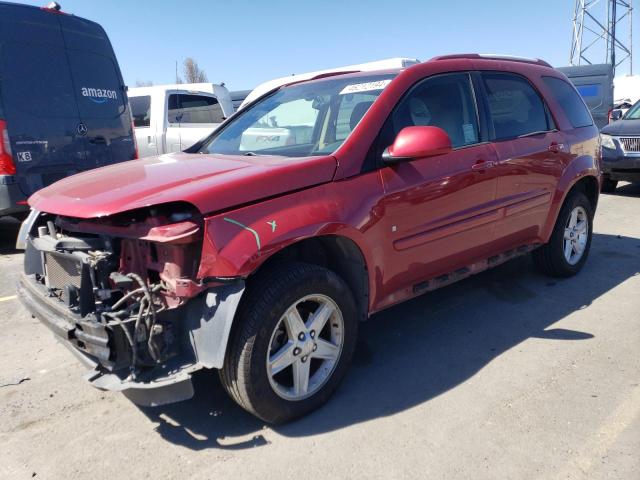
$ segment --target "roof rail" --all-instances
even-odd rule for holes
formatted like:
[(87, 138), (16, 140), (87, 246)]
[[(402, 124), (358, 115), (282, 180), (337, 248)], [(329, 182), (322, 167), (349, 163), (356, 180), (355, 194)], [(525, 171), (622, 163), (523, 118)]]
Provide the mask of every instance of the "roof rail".
[(456, 59), (481, 59), (498, 60), (511, 61), (534, 64), (549, 67), (553, 67), (547, 62), (537, 58), (531, 58), (508, 55), (496, 54), (480, 54), (474, 53), (472, 54), (457, 54), (438, 56), (434, 57), (429, 61), (434, 61)]

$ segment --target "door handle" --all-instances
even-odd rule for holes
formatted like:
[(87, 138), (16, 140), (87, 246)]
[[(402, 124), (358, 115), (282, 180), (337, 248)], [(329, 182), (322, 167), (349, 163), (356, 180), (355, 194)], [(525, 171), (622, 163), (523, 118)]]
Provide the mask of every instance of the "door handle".
[(549, 145), (548, 150), (553, 153), (558, 153), (562, 152), (564, 148), (564, 144), (555, 142), (553, 142)]
[(495, 162), (493, 161), (478, 160), (478, 161), (470, 167), (474, 171), (482, 171), (487, 169), (492, 168), (495, 166)]

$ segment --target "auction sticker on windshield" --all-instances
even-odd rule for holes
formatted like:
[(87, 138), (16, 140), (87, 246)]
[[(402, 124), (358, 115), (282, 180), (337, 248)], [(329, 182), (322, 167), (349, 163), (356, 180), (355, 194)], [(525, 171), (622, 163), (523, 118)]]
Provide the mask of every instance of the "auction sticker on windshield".
[(385, 88), (391, 81), (390, 79), (384, 80), (348, 85), (340, 91), (340, 95), (364, 92), (369, 91), (381, 90)]

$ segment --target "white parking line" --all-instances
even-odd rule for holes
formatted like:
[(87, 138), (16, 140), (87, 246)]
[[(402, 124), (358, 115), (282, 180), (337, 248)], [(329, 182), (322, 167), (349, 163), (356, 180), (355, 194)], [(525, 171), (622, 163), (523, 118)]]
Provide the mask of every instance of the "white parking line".
[(3, 302), (13, 300), (17, 298), (16, 294), (11, 296), (4, 297), (0, 297), (0, 302)]

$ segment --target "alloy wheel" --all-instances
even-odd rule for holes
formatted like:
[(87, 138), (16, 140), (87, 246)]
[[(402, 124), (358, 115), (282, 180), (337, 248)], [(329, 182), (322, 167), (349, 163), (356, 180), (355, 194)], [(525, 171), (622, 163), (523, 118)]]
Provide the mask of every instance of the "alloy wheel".
[(316, 294), (303, 297), (291, 305), (280, 318), (271, 336), (266, 360), (269, 382), (275, 393), (286, 400), (299, 401), (309, 397), (321, 389), (331, 376), (338, 362), (344, 343), (344, 321), (338, 305), (330, 298), (324, 295)]
[(564, 255), (567, 262), (571, 265), (576, 265), (582, 257), (585, 251), (588, 240), (589, 230), (589, 220), (586, 210), (581, 206), (577, 206), (572, 210), (565, 226), (563, 244)]

